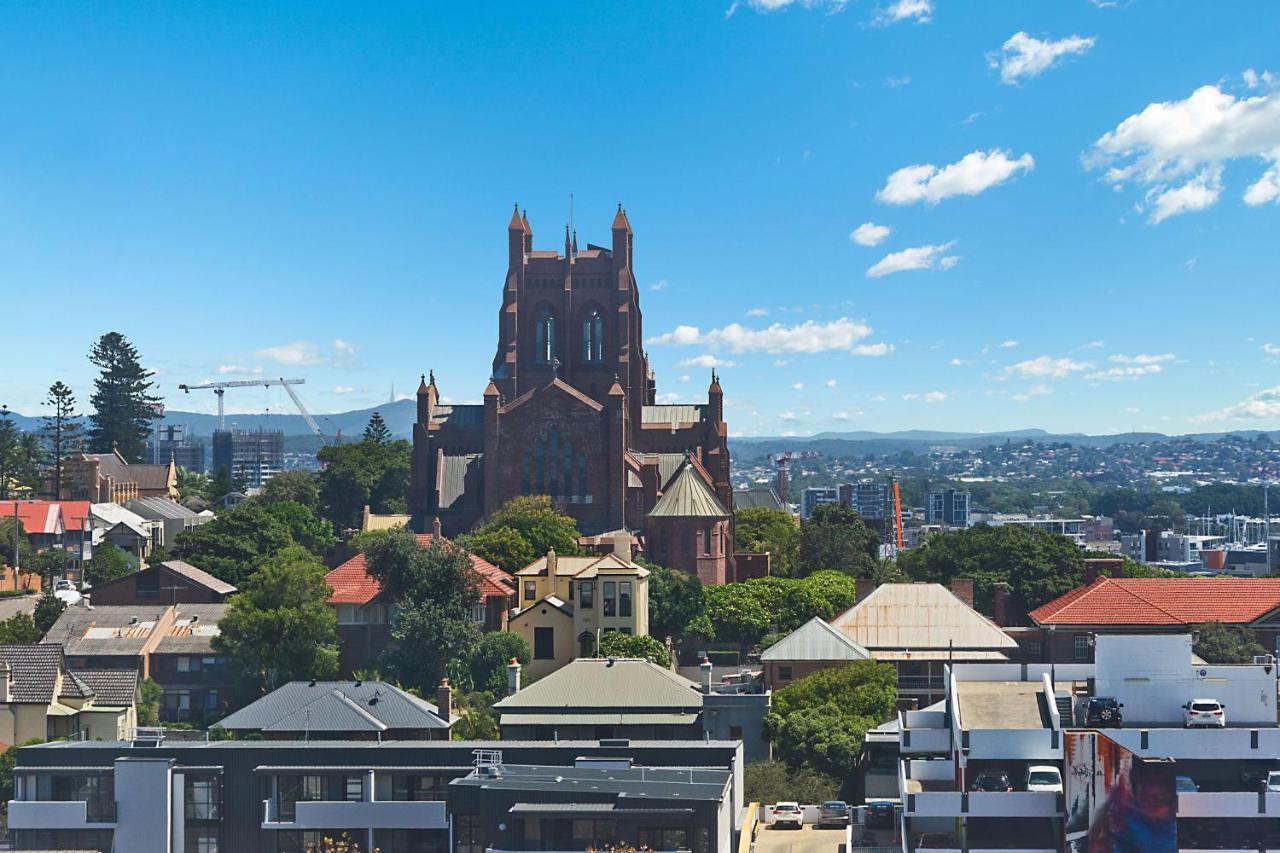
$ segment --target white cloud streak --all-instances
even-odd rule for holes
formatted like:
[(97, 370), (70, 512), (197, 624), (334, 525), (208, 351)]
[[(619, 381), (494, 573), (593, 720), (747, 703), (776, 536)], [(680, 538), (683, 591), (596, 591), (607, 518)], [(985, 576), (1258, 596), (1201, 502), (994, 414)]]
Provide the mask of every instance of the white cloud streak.
[(703, 332), (696, 326), (681, 325), (671, 332), (647, 339), (650, 346), (706, 346), (714, 349), (722, 348), (734, 353), (760, 352), (777, 353), (814, 353), (843, 350), (857, 353), (859, 343), (872, 334), (874, 330), (869, 325), (843, 317), (826, 323), (810, 321), (790, 326), (778, 322), (762, 329), (751, 329), (736, 323)]
[(1096, 43), (1094, 38), (1074, 35), (1058, 40), (1040, 40), (1021, 30), (1006, 40), (1000, 51), (989, 56), (990, 66), (1000, 70), (1002, 83), (1013, 85), (1047, 71), (1067, 57), (1085, 53)]
[(948, 255), (949, 250), (955, 245), (955, 240), (944, 244), (930, 245), (909, 248), (887, 255), (867, 270), (866, 277), (877, 278), (904, 271), (938, 268), (944, 270), (951, 269), (959, 260), (958, 256)]
[(897, 170), (889, 176), (884, 187), (876, 195), (877, 200), (887, 204), (904, 205), (922, 202), (936, 204), (945, 199), (960, 195), (977, 195), (1012, 178), (1021, 172), (1030, 172), (1034, 166), (1034, 158), (1028, 153), (1012, 159), (1010, 153), (999, 149), (973, 151), (954, 163), (941, 167), (931, 164), (910, 165)]
[(1191, 420), (1198, 422), (1228, 420), (1280, 419), (1280, 385), (1256, 392), (1239, 403), (1231, 405), (1219, 410), (1195, 417)]
[(874, 23), (885, 26), (904, 21), (911, 21), (918, 24), (927, 23), (932, 20), (933, 10), (932, 0), (896, 0), (887, 7), (879, 11), (874, 19)]
[(876, 224), (872, 222), (866, 222), (861, 225), (850, 234), (850, 239), (857, 244), (868, 247), (874, 247), (883, 242), (891, 233), (891, 227)]
[(1054, 358), (1046, 355), (1013, 364), (1003, 368), (1000, 378), (1055, 379), (1066, 378), (1072, 374), (1089, 370), (1094, 366), (1090, 363), (1077, 361), (1069, 358)]

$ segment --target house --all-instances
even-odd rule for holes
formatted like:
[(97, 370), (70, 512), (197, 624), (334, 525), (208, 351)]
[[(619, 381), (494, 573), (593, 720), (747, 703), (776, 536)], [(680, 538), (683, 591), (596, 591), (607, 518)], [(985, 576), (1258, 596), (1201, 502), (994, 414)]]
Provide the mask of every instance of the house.
[(766, 686), (776, 690), (817, 671), (839, 665), (872, 658), (871, 652), (820, 618), (815, 617), (765, 650), (760, 657)]
[(153, 547), (173, 548), (176, 543), (176, 535), (213, 520), (214, 514), (208, 511), (197, 513), (183, 505), (167, 497), (140, 497), (125, 502), (125, 508), (142, 518), (158, 522), (158, 528), (153, 528)]
[(225, 615), (228, 603), (166, 605), (158, 601), (153, 604), (86, 606), (69, 606), (50, 629), (42, 642), (62, 644), (71, 669), (137, 670), (140, 679), (154, 679), (163, 689), (160, 716), (165, 721), (200, 722), (229, 710), (233, 681), (225, 655), (213, 648), (212, 641), (218, 634), (217, 622)]
[[(10, 500), (0, 502), (0, 517), (11, 524), (13, 518), (17, 517), (23, 532), (33, 550), (42, 551), (48, 548), (61, 545), (66, 528), (61, 504), (55, 501), (39, 500)], [(10, 555), (5, 555), (5, 559), (10, 559)]]
[(667, 740), (741, 740), (748, 761), (768, 759), (768, 745), (763, 732), (763, 719), (770, 709), (770, 692), (720, 692), (711, 681), (711, 664), (702, 663), (702, 684), (697, 684), (647, 660), (620, 658), (579, 658), (521, 690), (518, 663), (509, 667), (509, 695), (493, 705), (500, 714), (500, 729), (504, 740), (588, 739)]
[(152, 551), (152, 543), (162, 539), (162, 532), (156, 529), (162, 525), (160, 521), (143, 517), (120, 505), (112, 503), (95, 503), (90, 506), (91, 544), (95, 548), (106, 543), (132, 554), (142, 562)]
[(446, 681), (438, 693), (435, 705), (385, 682), (357, 681), (297, 681), (286, 684), (221, 720), (218, 725), (237, 736), (252, 734), (271, 740), (293, 740), (310, 737), (338, 740), (448, 740), (450, 727), (458, 718), (452, 714), (452, 692)]
[(830, 624), (860, 647), (869, 651), (875, 660), (892, 663), (898, 672), (899, 703), (921, 707), (937, 701), (942, 697), (944, 668), (948, 662), (1005, 661), (1017, 653), (1018, 644), (972, 606), (973, 580), (961, 578), (953, 581), (952, 590), (935, 583), (890, 583), (877, 586), (850, 608), (832, 619)]
[[(326, 575), (326, 581), (333, 591), (327, 602), (336, 610), (340, 648), (340, 672), (349, 675), (374, 665), (390, 641), (391, 605), (382, 599), (380, 583), (368, 573), (364, 554), (358, 553)], [(505, 572), (473, 553), (470, 558), (479, 583), (481, 600), (472, 614), (473, 621), (485, 631), (501, 631), (507, 627), (507, 614), (514, 597), (511, 577)], [(435, 534), (416, 534), (420, 547), (428, 547)]]
[(615, 552), (604, 556), (567, 557), (557, 555), (553, 550), (515, 574), (520, 608), (510, 616), (509, 630), (522, 636), (534, 652), (528, 672), (538, 679), (564, 666), (575, 658), (586, 658), (595, 655), (601, 634), (610, 630), (635, 635), (648, 635), (648, 570), (630, 560), (630, 536), (619, 536), (614, 539)]
[(1280, 578), (1189, 577), (1185, 578), (1130, 578), (1102, 576), (1030, 612), (1029, 618), (1039, 631), (1037, 659), (1047, 662), (1092, 662), (1096, 637), (1107, 634), (1186, 633), (1207, 622), (1213, 621), (1254, 630), (1265, 649), (1276, 650), (1280, 641)]
[(182, 560), (169, 560), (142, 569), (114, 580), (98, 584), (90, 592), (91, 602), (95, 608), (103, 605), (206, 604), (222, 603), (238, 591), (236, 587)]
[(136, 498), (163, 497), (175, 500), (179, 497), (177, 485), (177, 467), (172, 458), (165, 464), (131, 464), (116, 450), (109, 453), (78, 453), (63, 462), (62, 475), (62, 493), (58, 495), (59, 499), (87, 500), (96, 503), (123, 503)]
[(126, 736), (136, 724), (136, 673), (115, 674), (98, 671), (72, 672), (66, 668), (62, 646), (55, 644), (35, 645), (0, 645), (0, 751), (32, 739), (75, 738), (118, 740)]

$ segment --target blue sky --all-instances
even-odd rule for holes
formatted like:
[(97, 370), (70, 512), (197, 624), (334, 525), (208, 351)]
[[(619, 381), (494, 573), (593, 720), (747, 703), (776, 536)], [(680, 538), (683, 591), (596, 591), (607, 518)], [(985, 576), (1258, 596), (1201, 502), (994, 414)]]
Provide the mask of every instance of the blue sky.
[[(172, 407), (212, 411), (212, 395), (178, 396), (176, 383), (280, 375), (306, 377), (302, 394), (316, 412), (361, 408), (410, 391), (428, 367), (453, 401), (479, 400), (493, 352), (511, 202), (527, 207), (540, 249), (560, 246), (572, 192), (580, 241), (606, 242), (614, 204), (624, 202), (635, 230), (636, 267), (659, 392), (693, 400), (705, 393), (709, 363), (721, 363), (731, 429), (742, 435), (915, 428), (1187, 431), (1280, 427), (1280, 172), (1280, 9), (1268, 3), (896, 0), (840, 2), (728, 1), (679, 3), (481, 4), (8, 4), (0, 28), (0, 301), (10, 359), (0, 375), (0, 402), (34, 415), (49, 383), (63, 378), (87, 400), (93, 370), (84, 357), (97, 334), (119, 329), (138, 345)], [(232, 410), (288, 409), (279, 390), (251, 389), (227, 395)]]

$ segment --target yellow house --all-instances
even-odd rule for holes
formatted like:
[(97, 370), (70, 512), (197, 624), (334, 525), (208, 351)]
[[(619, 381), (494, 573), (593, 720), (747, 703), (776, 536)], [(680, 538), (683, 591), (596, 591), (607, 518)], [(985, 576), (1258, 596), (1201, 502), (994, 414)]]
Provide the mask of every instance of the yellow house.
[(635, 635), (648, 635), (648, 570), (630, 560), (630, 541), (617, 542), (615, 553), (580, 557), (557, 556), (554, 550), (515, 574), (518, 608), (510, 618), (508, 630), (521, 635), (529, 644), (534, 656), (527, 670), (531, 677), (539, 678), (560, 668), (576, 658), (595, 656), (601, 635), (610, 630)]
[(95, 740), (125, 740), (136, 723), (137, 670), (98, 670), (70, 671), (64, 667), (63, 646), (56, 644), (0, 645), (0, 751), (34, 738), (45, 740), (61, 737)]

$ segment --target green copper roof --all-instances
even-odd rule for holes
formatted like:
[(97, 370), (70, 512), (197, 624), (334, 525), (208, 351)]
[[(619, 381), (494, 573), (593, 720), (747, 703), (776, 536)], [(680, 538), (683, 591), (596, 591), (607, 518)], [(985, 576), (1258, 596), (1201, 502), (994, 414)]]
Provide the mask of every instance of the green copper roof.
[(686, 461), (677, 475), (649, 514), (652, 517), (700, 517), (723, 518), (731, 515), (690, 462)]

